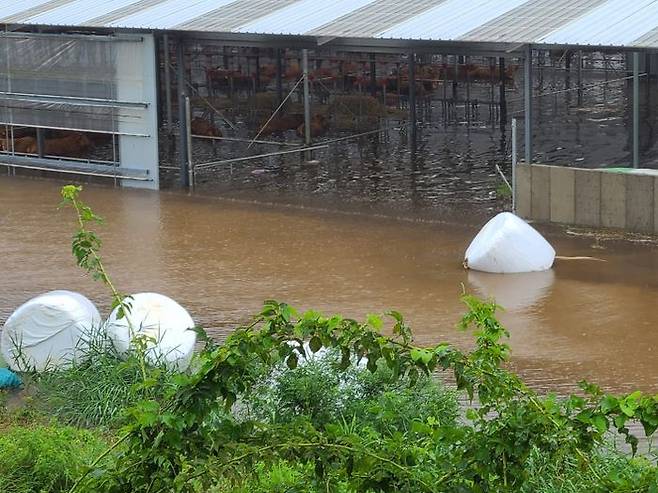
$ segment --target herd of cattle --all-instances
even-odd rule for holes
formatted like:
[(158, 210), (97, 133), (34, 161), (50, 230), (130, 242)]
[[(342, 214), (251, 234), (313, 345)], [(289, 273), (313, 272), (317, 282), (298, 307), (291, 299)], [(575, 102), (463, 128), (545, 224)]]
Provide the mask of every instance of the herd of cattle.
[[(386, 105), (401, 105), (400, 99), (408, 97), (410, 81), (408, 66), (404, 64), (396, 64), (392, 70), (375, 73), (369, 71), (370, 62), (331, 61), (314, 64), (315, 68), (308, 74), (317, 92), (340, 83), (342, 90), (376, 97)], [(36, 130), (27, 128), (17, 129), (16, 134), (7, 135), (4, 128), (0, 128), (0, 151), (15, 153), (61, 157), (86, 158), (96, 146), (112, 143), (112, 134), (57, 130), (46, 130), (42, 148), (39, 149)], [(519, 65), (509, 65), (503, 68), (496, 65), (460, 64), (418, 64), (416, 68), (416, 94), (420, 97), (426, 97), (447, 81), (497, 82), (506, 83), (514, 79)], [(218, 90), (245, 91), (264, 89), (274, 82), (277, 72), (275, 64), (262, 64), (255, 74), (248, 75), (239, 70), (212, 68), (205, 70), (210, 92)], [(293, 131), (301, 138), (306, 134), (303, 114), (287, 113), (283, 110), (274, 117), (264, 119), (258, 127), (259, 134), (265, 136)], [(213, 137), (223, 137), (221, 129), (205, 118), (195, 117), (191, 123), (191, 133), (196, 136)], [(313, 114), (310, 124), (311, 137), (322, 136), (329, 128), (328, 117), (322, 114)], [(288, 61), (282, 75), (282, 79), (291, 82), (298, 80), (303, 73), (297, 61)]]
[[(85, 133), (72, 131), (49, 131), (48, 137), (44, 139), (43, 154), (47, 156), (59, 156), (79, 158), (85, 157), (96, 145), (111, 140), (111, 136), (104, 134)], [(37, 154), (39, 150), (37, 138), (35, 134), (29, 135), (30, 131), (24, 128), (21, 132), (23, 135), (19, 137), (9, 138), (5, 135), (5, 131), (0, 132), (0, 151), (30, 154)]]

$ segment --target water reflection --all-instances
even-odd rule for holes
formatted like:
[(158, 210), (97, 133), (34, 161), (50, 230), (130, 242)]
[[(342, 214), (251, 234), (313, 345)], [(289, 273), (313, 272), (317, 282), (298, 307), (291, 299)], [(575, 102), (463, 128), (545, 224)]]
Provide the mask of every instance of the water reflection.
[(515, 274), (495, 274), (473, 271), (468, 272), (468, 282), (481, 297), (493, 299), (508, 312), (521, 311), (541, 303), (550, 296), (555, 277), (553, 270), (538, 272)]

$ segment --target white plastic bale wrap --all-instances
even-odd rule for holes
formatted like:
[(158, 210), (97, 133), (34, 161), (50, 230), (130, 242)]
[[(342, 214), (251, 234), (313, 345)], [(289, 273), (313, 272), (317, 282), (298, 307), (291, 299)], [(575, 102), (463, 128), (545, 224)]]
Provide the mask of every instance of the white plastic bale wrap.
[(124, 318), (118, 319), (118, 307), (111, 313), (106, 322), (105, 328), (109, 337), (119, 354), (126, 354), (132, 346), (134, 338), (141, 335), (150, 338), (149, 347), (146, 354), (147, 361), (152, 364), (163, 364), (167, 367), (181, 371), (187, 369), (193, 354), (197, 334), (192, 330), (195, 326), (194, 322), (190, 315), (181, 305), (166, 296), (155, 293), (139, 293), (132, 296), (128, 301), (130, 309)]
[(101, 327), (101, 317), (95, 305), (83, 295), (71, 291), (57, 290), (38, 296), (21, 305), (5, 322), (0, 340), (0, 351), (3, 358), (12, 369), (16, 371), (55, 369), (64, 367), (71, 362), (84, 356), (85, 345), (84, 340)]
[(472, 241), (465, 253), (465, 264), (469, 269), (493, 273), (516, 273), (546, 271), (552, 267), (555, 257), (555, 251), (542, 235), (524, 221), (512, 213), (505, 212), (499, 214), (490, 220), (481, 230)]

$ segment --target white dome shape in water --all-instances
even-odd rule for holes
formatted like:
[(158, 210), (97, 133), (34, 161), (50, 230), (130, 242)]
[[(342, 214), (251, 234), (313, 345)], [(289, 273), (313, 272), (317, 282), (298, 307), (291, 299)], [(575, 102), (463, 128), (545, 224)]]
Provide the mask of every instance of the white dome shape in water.
[(106, 322), (105, 329), (116, 350), (120, 354), (125, 354), (132, 346), (133, 339), (137, 336), (142, 335), (152, 339), (148, 344), (146, 356), (148, 362), (154, 365), (161, 363), (168, 367), (182, 371), (188, 367), (193, 354), (196, 338), (196, 332), (192, 330), (195, 326), (194, 321), (186, 310), (176, 302), (166, 296), (155, 293), (137, 293), (127, 300), (131, 307), (126, 316), (121, 319), (117, 319), (118, 307), (113, 310)]
[(475, 237), (466, 251), (464, 265), (470, 269), (493, 273), (516, 273), (546, 271), (552, 267), (555, 257), (555, 251), (542, 235), (524, 221), (512, 213), (505, 212), (497, 215), (488, 222)]
[(0, 339), (0, 353), (12, 370), (19, 371), (54, 369), (64, 367), (71, 362), (84, 356), (86, 338), (101, 327), (101, 316), (94, 304), (84, 296), (75, 292), (59, 290), (43, 294), (31, 299), (19, 307), (5, 322)]

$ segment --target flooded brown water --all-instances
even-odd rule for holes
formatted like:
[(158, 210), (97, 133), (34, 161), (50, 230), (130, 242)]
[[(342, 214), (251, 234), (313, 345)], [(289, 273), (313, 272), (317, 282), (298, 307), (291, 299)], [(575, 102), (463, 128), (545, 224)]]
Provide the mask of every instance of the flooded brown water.
[[(258, 311), (263, 300), (274, 297), (301, 309), (312, 308), (359, 318), (393, 308), (405, 313), (422, 345), (447, 340), (466, 346), (471, 338), (453, 328), (463, 310), (459, 300), (462, 290), (495, 297), (508, 310), (501, 316), (510, 331), (514, 366), (537, 389), (567, 392), (582, 378), (594, 380), (613, 392), (635, 388), (658, 392), (658, 247), (654, 241), (638, 242), (598, 240), (590, 236), (573, 236), (562, 230), (545, 231), (561, 256), (595, 255), (608, 262), (562, 261), (549, 273), (516, 276), (496, 276), (464, 271), (461, 266), (462, 254), (486, 216), (462, 216), (460, 223), (375, 216), (370, 210), (362, 214), (283, 206), (172, 193), (123, 190), (88, 185), (83, 196), (108, 222), (99, 231), (104, 241), (104, 257), (117, 286), (125, 292), (157, 291), (176, 299), (190, 311), (195, 320), (220, 336)], [(108, 314), (107, 293), (77, 268), (70, 253), (70, 238), (75, 226), (71, 210), (57, 210), (60, 182), (2, 176), (0, 180), (0, 325), (21, 302), (50, 289), (72, 289), (88, 295)]]

